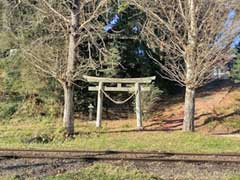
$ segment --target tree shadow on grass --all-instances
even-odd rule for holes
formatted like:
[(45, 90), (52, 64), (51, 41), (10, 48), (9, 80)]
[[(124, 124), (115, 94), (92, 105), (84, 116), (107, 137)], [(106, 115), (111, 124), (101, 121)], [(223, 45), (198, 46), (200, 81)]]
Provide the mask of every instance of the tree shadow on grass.
[(240, 110), (236, 110), (238, 111), (234, 111), (234, 112), (222, 115), (214, 115), (207, 118), (202, 125), (197, 126), (197, 127), (201, 127), (208, 124), (212, 122), (220, 122), (220, 123), (224, 121), (225, 121), (226, 118), (236, 115), (240, 115)]
[[(148, 129), (144, 129), (145, 127), (142, 129), (129, 129), (117, 130), (103, 131), (99, 130), (101, 131), (86, 132), (83, 133), (85, 134), (89, 135), (90, 134), (108, 134), (123, 133), (129, 133), (134, 132), (138, 133), (149, 132), (164, 132), (177, 131), (181, 130), (181, 128), (177, 129), (170, 129), (162, 128)], [(76, 135), (83, 134), (82, 132), (76, 132)]]
[[(152, 123), (148, 125), (144, 126), (144, 128), (153, 128), (157, 126), (161, 126), (164, 127), (160, 130), (169, 131), (175, 131), (182, 130), (183, 120), (183, 118), (179, 119), (175, 119), (161, 120), (163, 121), (159, 120), (153, 120), (153, 123)], [(199, 118), (206, 116), (211, 115), (211, 113), (206, 113), (199, 115), (195, 117), (195, 122), (199, 120), (201, 119)]]
[[(147, 125), (143, 126), (143, 129), (136, 129), (138, 128), (130, 129), (114, 130), (104, 131), (100, 129), (99, 131), (87, 132), (76, 132), (75, 136), (76, 135), (88, 135), (88, 136), (92, 134), (107, 134), (122, 133), (139, 132), (139, 133), (144, 132), (169, 132), (180, 131), (182, 130), (183, 120), (184, 119), (170, 119), (166, 120), (153, 120), (152, 123)], [(195, 121), (198, 121), (201, 117), (210, 115), (212, 113), (204, 113), (206, 114), (197, 115), (199, 116), (195, 117)]]
[[(172, 119), (160, 120), (156, 119), (152, 120), (152, 123), (148, 124), (143, 127), (143, 129), (128, 129), (116, 130), (102, 131), (102, 130), (91, 132), (84, 132), (84, 134), (88, 135), (93, 134), (108, 134), (121, 133), (140, 132), (138, 133), (145, 132), (166, 132), (181, 131), (182, 129), (183, 123), (183, 119), (181, 118), (179, 119)], [(240, 111), (236, 111), (231, 113), (223, 115), (218, 115), (211, 113), (204, 113), (199, 115), (195, 117), (195, 124), (196, 122), (195, 128), (199, 128), (204, 126), (212, 122), (222, 122), (227, 118), (236, 115), (240, 115)], [(203, 117), (208, 117), (201, 124), (197, 124), (197, 122)], [(83, 132), (77, 132), (76, 135), (80, 135), (83, 134)], [(236, 133), (239, 131), (235, 132)]]

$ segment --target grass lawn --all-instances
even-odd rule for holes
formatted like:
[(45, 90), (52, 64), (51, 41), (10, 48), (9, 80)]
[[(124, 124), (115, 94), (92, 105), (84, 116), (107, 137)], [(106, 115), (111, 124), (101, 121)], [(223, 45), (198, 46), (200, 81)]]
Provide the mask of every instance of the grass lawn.
[[(49, 121), (48, 119), (34, 120), (15, 120), (0, 123), (0, 148), (32, 148), (55, 149), (100, 150), (130, 150), (137, 151), (144, 150), (148, 151), (152, 150), (163, 151), (186, 152), (214, 152), (218, 153), (223, 152), (240, 152), (240, 138), (232, 138), (209, 136), (198, 133), (169, 132), (155, 131), (141, 131), (137, 132), (133, 131), (128, 131), (133, 127), (124, 125), (119, 128), (124, 132), (118, 132), (114, 126), (111, 130), (105, 121), (101, 130), (95, 129), (94, 124), (80, 122), (76, 122), (76, 131), (78, 134), (72, 139), (65, 140), (61, 126), (61, 121)], [(158, 175), (154, 174), (154, 175), (126, 166), (121, 167), (103, 163), (97, 163), (88, 167), (65, 173), (47, 177), (40, 179), (47, 180), (66, 180), (70, 179), (77, 180), (157, 180), (161, 179)], [(235, 174), (228, 174), (225, 180), (240, 180), (240, 177)], [(37, 141), (29, 142), (29, 139), (34, 139), (34, 137), (42, 137), (41, 141)], [(15, 178), (14, 177), (3, 178), (11, 180)], [(49, 137), (49, 142), (47, 141)]]
[[(12, 120), (10, 124), (9, 122), (0, 124), (0, 148), (41, 148), (52, 149), (56, 148), (65, 149), (94, 150), (133, 150), (137, 151), (144, 150), (148, 151), (152, 150), (163, 151), (186, 152), (214, 152), (218, 153), (223, 152), (240, 152), (240, 138), (232, 138), (209, 136), (197, 133), (169, 132), (156, 131), (152, 132), (147, 131), (133, 132), (109, 132), (113, 129), (104, 128), (100, 130), (95, 129), (94, 124), (76, 122), (76, 130), (79, 134), (73, 139), (64, 140), (63, 133), (61, 127), (61, 120), (53, 122), (43, 119), (41, 120)], [(42, 137), (42, 141), (33, 141), (29, 142), (28, 140), (34, 137)], [(127, 130), (132, 127), (123, 126), (121, 130)], [(49, 142), (44, 140), (50, 138)]]
[(232, 175), (234, 176), (228, 176), (230, 177), (226, 179), (228, 180), (240, 180), (240, 175)]

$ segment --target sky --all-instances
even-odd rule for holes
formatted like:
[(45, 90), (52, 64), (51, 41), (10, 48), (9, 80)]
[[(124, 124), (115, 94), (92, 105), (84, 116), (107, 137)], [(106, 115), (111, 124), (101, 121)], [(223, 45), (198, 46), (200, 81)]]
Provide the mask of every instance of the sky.
[(236, 47), (240, 42), (240, 35), (236, 37), (232, 44), (232, 47)]
[(115, 26), (117, 25), (120, 19), (118, 15), (119, 14), (115, 14), (111, 20), (109, 22), (104, 28), (104, 31), (108, 32), (109, 31)]
[[(226, 28), (228, 28), (228, 26), (231, 26), (231, 23), (233, 19), (236, 15), (236, 13), (233, 9), (232, 12), (231, 10), (228, 16), (228, 18), (225, 25), (226, 25)], [(231, 46), (231, 47), (235, 48), (234, 47), (240, 43), (240, 35), (236, 37), (233, 42)]]

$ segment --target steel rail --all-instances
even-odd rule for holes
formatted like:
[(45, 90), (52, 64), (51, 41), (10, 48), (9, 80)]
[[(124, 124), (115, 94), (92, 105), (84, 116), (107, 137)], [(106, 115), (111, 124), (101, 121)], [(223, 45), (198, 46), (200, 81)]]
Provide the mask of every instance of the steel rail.
[(224, 156), (240, 157), (240, 153), (188, 153), (174, 152), (170, 152), (152, 151), (117, 151), (111, 150), (99, 151), (95, 151), (77, 150), (63, 150), (45, 149), (16, 149), (0, 148), (0, 152), (30, 152), (35, 153), (39, 152), (46, 153), (85, 153), (105, 154), (109, 154), (107, 155), (114, 154), (134, 154), (139, 155), (137, 154), (147, 155), (151, 154), (156, 155), (166, 155), (173, 156), (177, 155), (190, 156), (220, 156), (218, 157)]
[(240, 163), (240, 160), (229, 160), (203, 159), (191, 159), (177, 158), (173, 159), (163, 158), (144, 158), (120, 157), (104, 157), (84, 156), (56, 156), (29, 155), (19, 155), (13, 154), (15, 155), (6, 155), (0, 156), (7, 159), (22, 159), (20, 158), (27, 159), (63, 159), (67, 160), (68, 159), (72, 159), (76, 160), (76, 159), (84, 161), (134, 161), (153, 162), (176, 162), (195, 163), (238, 163), (236, 164)]

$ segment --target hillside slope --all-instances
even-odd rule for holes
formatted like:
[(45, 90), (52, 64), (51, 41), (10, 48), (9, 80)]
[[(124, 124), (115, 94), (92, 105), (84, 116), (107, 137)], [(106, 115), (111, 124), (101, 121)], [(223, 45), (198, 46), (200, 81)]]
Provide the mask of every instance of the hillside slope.
[[(207, 133), (216, 134), (235, 133), (239, 132), (240, 128), (240, 88), (238, 84), (234, 84), (228, 81), (218, 81), (211, 84), (199, 90), (196, 100), (196, 110), (195, 117), (196, 131)], [(165, 101), (161, 104), (159, 109), (147, 123), (145, 127), (147, 129), (153, 129), (160, 128), (167, 131), (181, 130), (183, 121), (184, 109), (184, 103), (182, 97), (174, 97), (169, 100)]]

